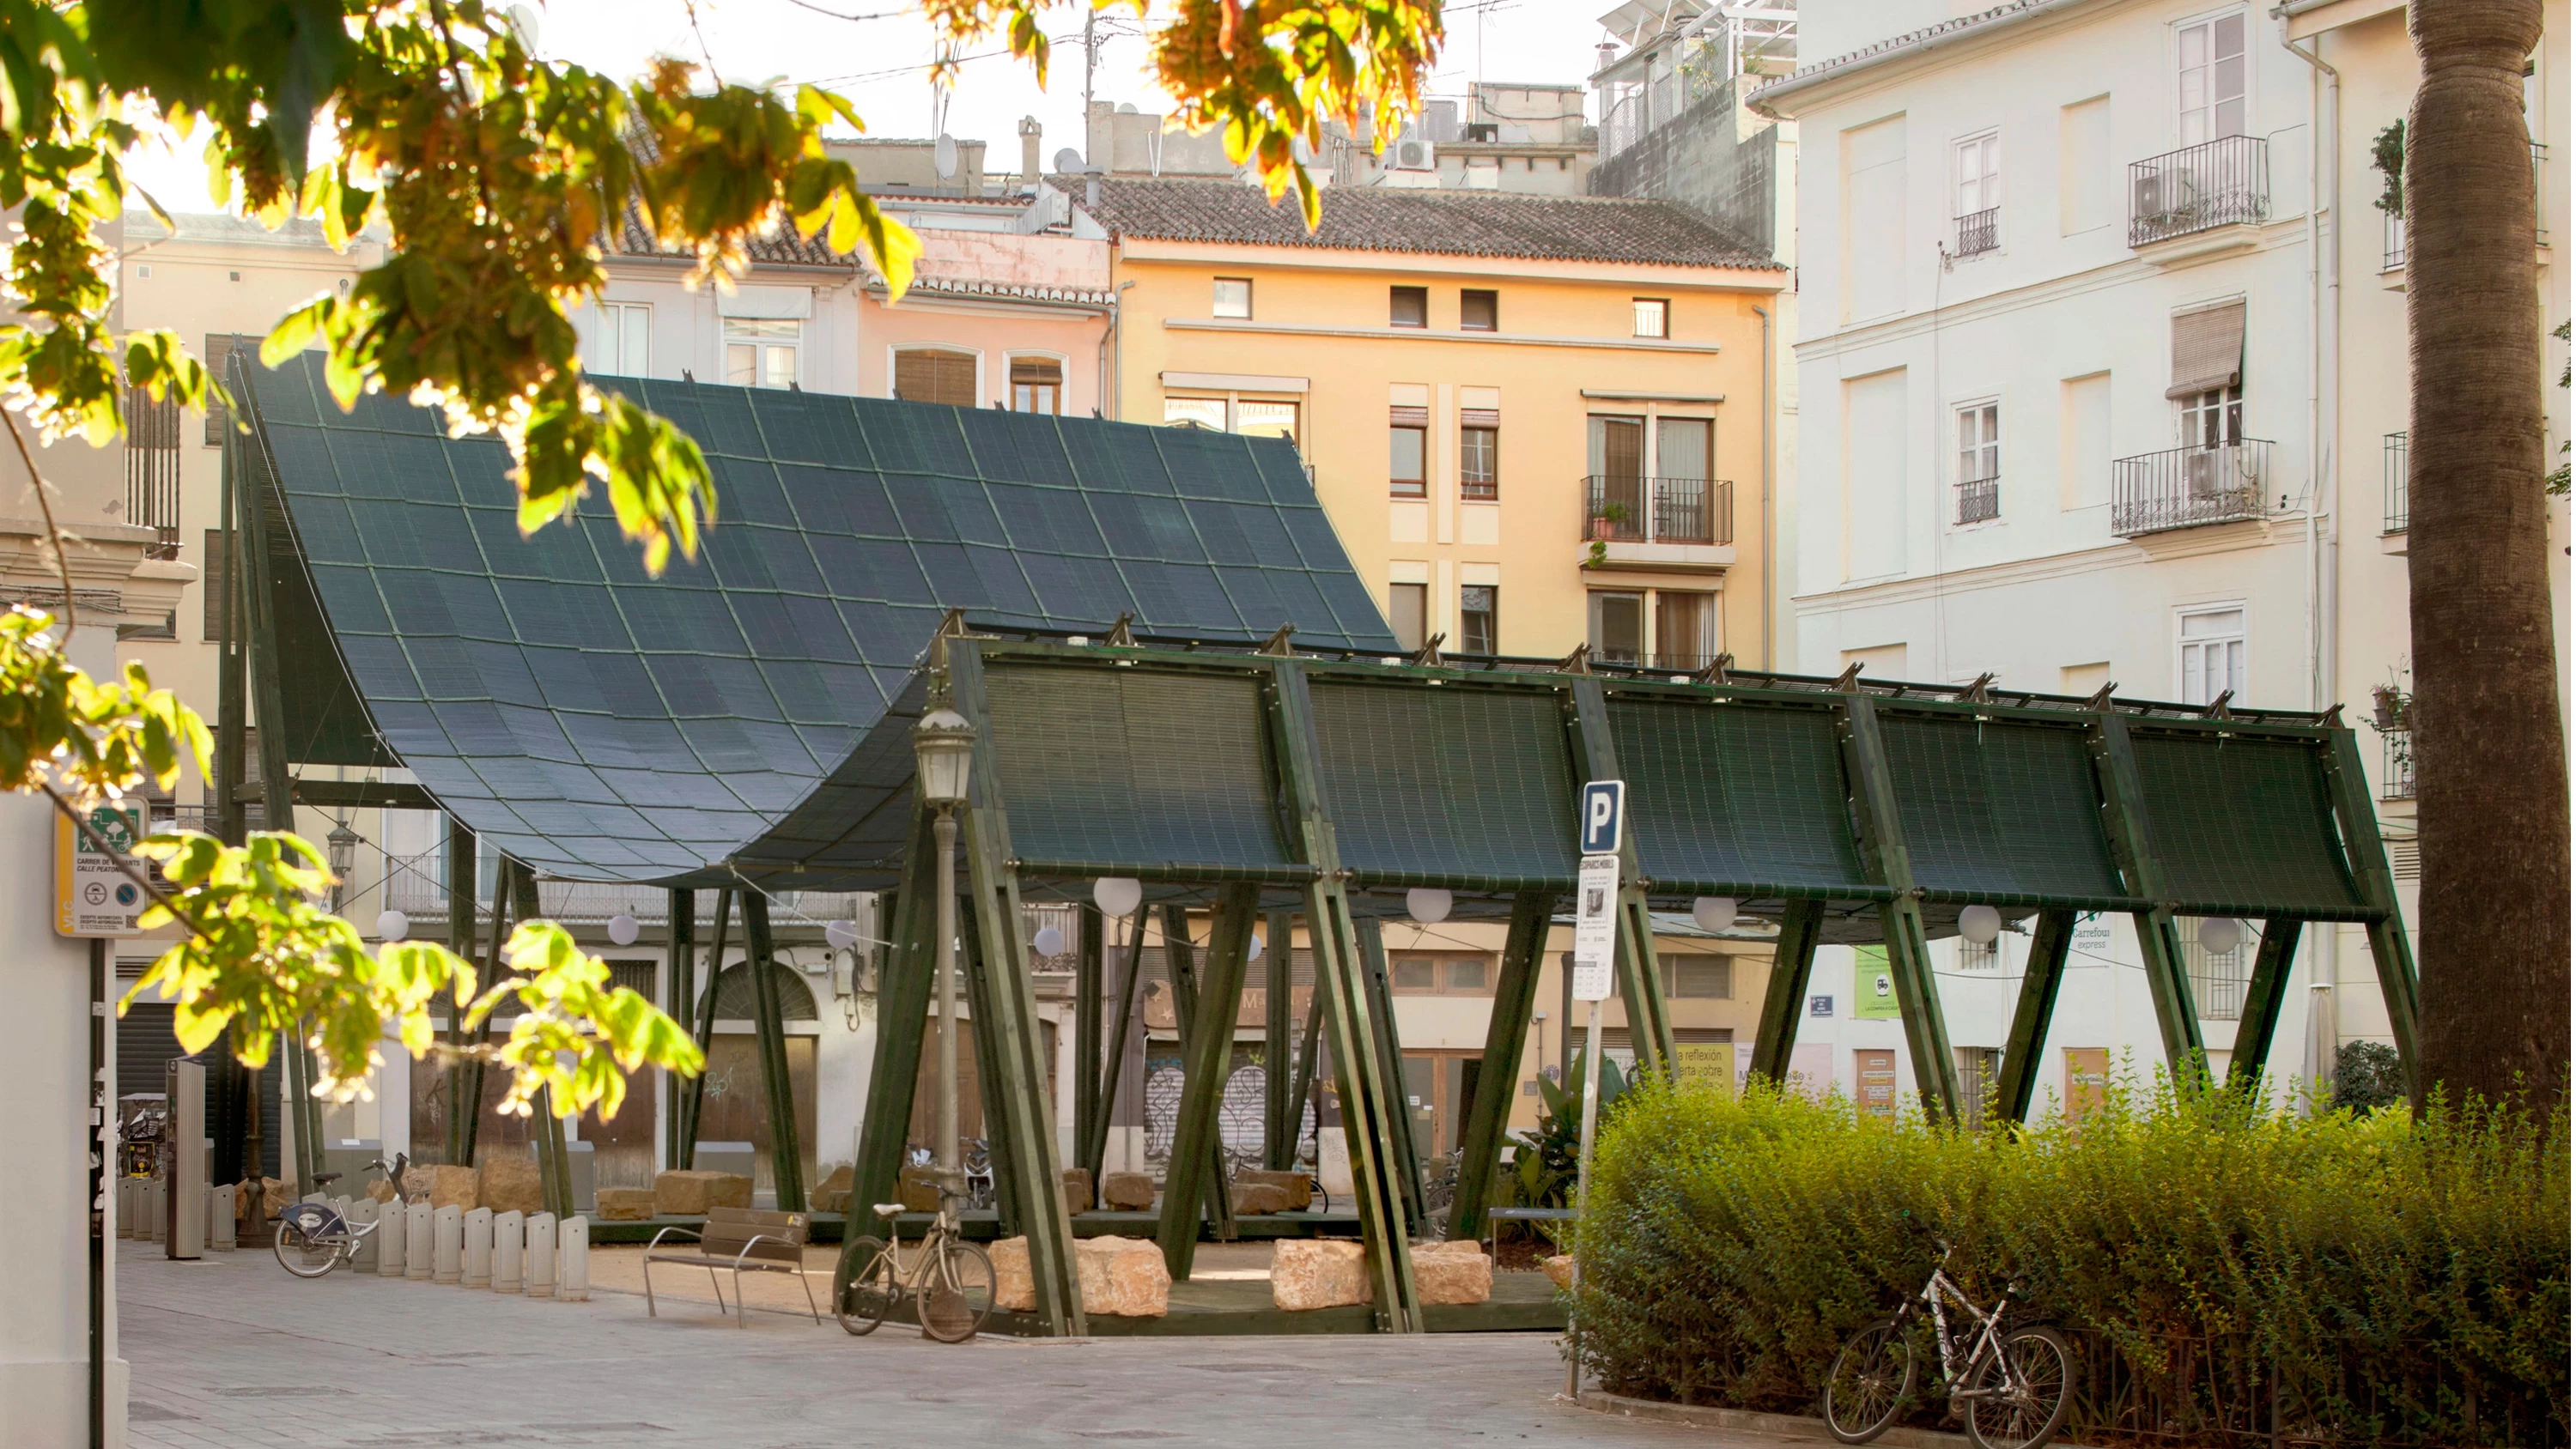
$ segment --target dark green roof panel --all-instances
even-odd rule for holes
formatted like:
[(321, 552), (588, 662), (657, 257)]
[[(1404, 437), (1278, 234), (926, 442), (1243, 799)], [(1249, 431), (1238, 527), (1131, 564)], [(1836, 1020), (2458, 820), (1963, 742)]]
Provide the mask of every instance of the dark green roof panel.
[(2317, 742), (2133, 728), (2131, 738), (2145, 800), (2149, 845), (2163, 871), (2163, 895), (2184, 914), (2261, 916), (2320, 913), (2326, 918), (2352, 919), (2366, 910), (2345, 860), (2326, 786), (2324, 747)]
[(2096, 780), (2081, 721), (2061, 725), (1900, 713), (1881, 706), (1879, 721), (1914, 883), (1934, 896), (1953, 895), (1997, 905), (2058, 905), (2081, 901), (2098, 910), (2135, 904), (2120, 879), (2104, 832)]
[(1690, 890), (1751, 896), (1790, 893), (1868, 898), (1885, 896), (1864, 865), (1854, 835), (1834, 714), (1823, 709), (1613, 695), (1606, 704), (1612, 739), (1627, 786), (1629, 828), (1643, 873), (1662, 891)]
[(1310, 683), (1323, 808), (1334, 824), (1341, 862), (1367, 883), (1404, 885), (1417, 876), (1501, 891), (1546, 881), (1570, 890), (1576, 869), (1573, 785), (1560, 697), (1556, 691), (1452, 685), (1429, 690), (1408, 679), (1374, 684), (1345, 675), (1317, 674)]

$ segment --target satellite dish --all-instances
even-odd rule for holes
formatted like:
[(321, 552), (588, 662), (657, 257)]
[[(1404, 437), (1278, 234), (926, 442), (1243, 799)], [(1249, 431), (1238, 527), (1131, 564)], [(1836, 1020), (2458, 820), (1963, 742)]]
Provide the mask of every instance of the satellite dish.
[(508, 23), (523, 47), (531, 53), (537, 51), (540, 31), (539, 17), (532, 7), (526, 4), (513, 4), (508, 8), (507, 15)]
[(934, 146), (934, 166), (937, 173), (943, 180), (956, 176), (959, 166), (958, 144), (953, 136), (943, 133), (937, 137)]
[(1060, 148), (1053, 158), (1053, 168), (1059, 174), (1071, 174), (1080, 172), (1083, 168), (1084, 158), (1080, 151), (1071, 147)]

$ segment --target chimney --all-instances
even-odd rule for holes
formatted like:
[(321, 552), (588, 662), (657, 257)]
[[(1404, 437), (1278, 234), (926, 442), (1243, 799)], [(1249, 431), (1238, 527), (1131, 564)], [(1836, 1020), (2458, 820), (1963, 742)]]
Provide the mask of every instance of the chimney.
[(1023, 184), (1033, 187), (1039, 182), (1042, 124), (1033, 116), (1025, 116), (1018, 124), (1018, 132), (1021, 142), (1021, 157), (1020, 178)]

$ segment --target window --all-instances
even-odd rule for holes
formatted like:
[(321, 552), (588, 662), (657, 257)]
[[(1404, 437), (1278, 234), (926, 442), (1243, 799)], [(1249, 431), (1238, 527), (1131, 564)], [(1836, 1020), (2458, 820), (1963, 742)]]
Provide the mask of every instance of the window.
[(1655, 616), (1654, 666), (1660, 669), (1689, 672), (1706, 668), (1715, 658), (1716, 611), (1714, 594), (1659, 589), (1654, 592)]
[(1259, 400), (1238, 400), (1233, 405), (1233, 431), (1243, 435), (1284, 437), (1293, 442), (1298, 438), (1298, 404), (1294, 402)]
[(2000, 139), (1991, 133), (1958, 143), (1954, 151), (1956, 180), (1954, 254), (1963, 258), (1994, 249), (1999, 245), (2000, 175)]
[(1634, 335), (1641, 338), (1669, 338), (1669, 302), (1664, 299), (1633, 299), (1633, 323)]
[(1461, 290), (1461, 330), (1496, 331), (1498, 326), (1498, 293), (1492, 290)]
[(222, 529), (206, 529), (200, 574), (203, 609), (201, 639), (208, 642), (217, 642), (223, 637), (223, 615), (228, 561), (224, 552), (224, 537)]
[(1962, 936), (1957, 939), (1958, 968), (1967, 971), (1992, 971), (2000, 968), (2000, 940), (1979, 943)]
[(1427, 326), (1428, 288), (1416, 286), (1397, 286), (1390, 289), (1390, 326), (1402, 328), (1423, 328)]
[(2000, 472), (1999, 403), (1990, 401), (1966, 405), (1955, 410), (1957, 453), (1958, 522), (1962, 525), (1994, 519), (2000, 514)]
[(1471, 500), (1492, 500), (1498, 497), (1498, 464), (1499, 412), (1487, 409), (1462, 409), (1460, 416), (1460, 497)]
[(1497, 653), (1498, 587), (1491, 585), (1466, 585), (1461, 588), (1459, 651), (1466, 654), (1489, 655)]
[(2186, 147), (2246, 133), (2247, 60), (2245, 53), (2246, 16), (2238, 11), (2178, 27), (2178, 92), (2181, 144)]
[(649, 339), (651, 308), (646, 304), (604, 303), (597, 304), (597, 319), (583, 340), (583, 369), (596, 374), (632, 377), (649, 377)]
[(1190, 425), (1220, 431), (1226, 431), (1228, 404), (1225, 398), (1185, 397), (1166, 397), (1164, 405), (1165, 422), (1169, 425)]
[(1644, 595), (1639, 592), (1594, 590), (1589, 592), (1589, 639), (1593, 656), (1606, 662), (1634, 664), (1641, 661), (1644, 649)]
[(2178, 618), (2180, 700), (2190, 705), (2207, 705), (2226, 692), (2242, 700), (2245, 690), (2245, 612), (2241, 605), (2186, 612)]
[(2001, 1049), (1978, 1047), (1958, 1047), (1954, 1049), (1960, 1095), (1960, 1106), (1965, 1123), (1979, 1123), (1994, 1109), (1993, 1090), (2000, 1073)]
[(730, 385), (780, 389), (794, 387), (800, 382), (801, 321), (789, 319), (726, 318), (724, 323), (727, 381)]
[(1062, 412), (1062, 363), (1046, 358), (1015, 358), (1010, 361), (1011, 385), (1011, 406), (1013, 411), (1058, 414)]
[(1426, 408), (1397, 405), (1390, 409), (1390, 491), (1394, 496), (1421, 497), (1426, 496), (1425, 465), (1428, 413)]
[(1719, 955), (1690, 955), (1672, 954), (1663, 956), (1666, 996), (1673, 999), (1730, 999), (1732, 980), (1731, 957)]
[(1490, 995), (1492, 971), (1488, 960), (1481, 958), (1446, 957), (1405, 953), (1390, 954), (1388, 966), (1390, 988), (1397, 994), (1429, 994)]
[(2177, 314), (2171, 320), (2171, 382), (2166, 396), (2180, 405), (2181, 442), (2186, 446), (2214, 446), (2241, 441), (2241, 383), (2246, 331), (2246, 304), (2242, 298)]
[(2215, 447), (2236, 444), (2243, 440), (2241, 386), (2226, 386), (2181, 398), (2180, 427), (2183, 445), (2195, 447)]
[(1249, 278), (1214, 278), (1212, 313), (1218, 319), (1248, 319), (1252, 317), (1252, 283)]
[(1397, 582), (1390, 585), (1389, 605), (1390, 625), (1400, 647), (1408, 651), (1419, 650), (1427, 637), (1428, 613), (1428, 584), (1416, 582)]
[(972, 353), (940, 349), (910, 349), (895, 353), (894, 377), (896, 398), (902, 401), (976, 407), (978, 358)]
[(2242, 1015), (2255, 945), (2240, 928), (2238, 944), (2225, 952), (2209, 952), (2199, 941), (2202, 918), (2178, 917), (2175, 923), (2183, 948), (2183, 959), (2198, 1017), (2205, 1020), (2237, 1020)]
[[(227, 364), (235, 338), (232, 334), (211, 334), (206, 337), (202, 357), (209, 373), (218, 383), (228, 383)], [(206, 446), (219, 447), (225, 443), (230, 427), (229, 410), (223, 403), (209, 401), (204, 424), (203, 441)]]

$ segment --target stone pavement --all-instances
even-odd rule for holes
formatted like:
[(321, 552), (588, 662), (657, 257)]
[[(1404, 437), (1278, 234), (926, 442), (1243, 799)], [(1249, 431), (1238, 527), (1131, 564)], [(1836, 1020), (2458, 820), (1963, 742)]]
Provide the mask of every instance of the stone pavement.
[(1537, 1334), (1445, 1335), (1405, 1340), (1341, 1336), (1021, 1342), (992, 1337), (950, 1348), (892, 1326), (864, 1340), (756, 1305), (744, 1330), (706, 1304), (681, 1304), (650, 1320), (640, 1297), (605, 1291), (578, 1305), (338, 1272), (316, 1283), (290, 1279), (267, 1252), (240, 1251), (186, 1264), (130, 1252), (119, 1263), (123, 1350), (132, 1367), (130, 1444), (141, 1446), (335, 1446), (725, 1445), (729, 1449), (848, 1449), (860, 1445), (1290, 1444), (1298, 1449), (1465, 1444), (1700, 1446), (1763, 1449), (1814, 1442), (1617, 1419), (1554, 1402), (1564, 1377), (1554, 1338)]

